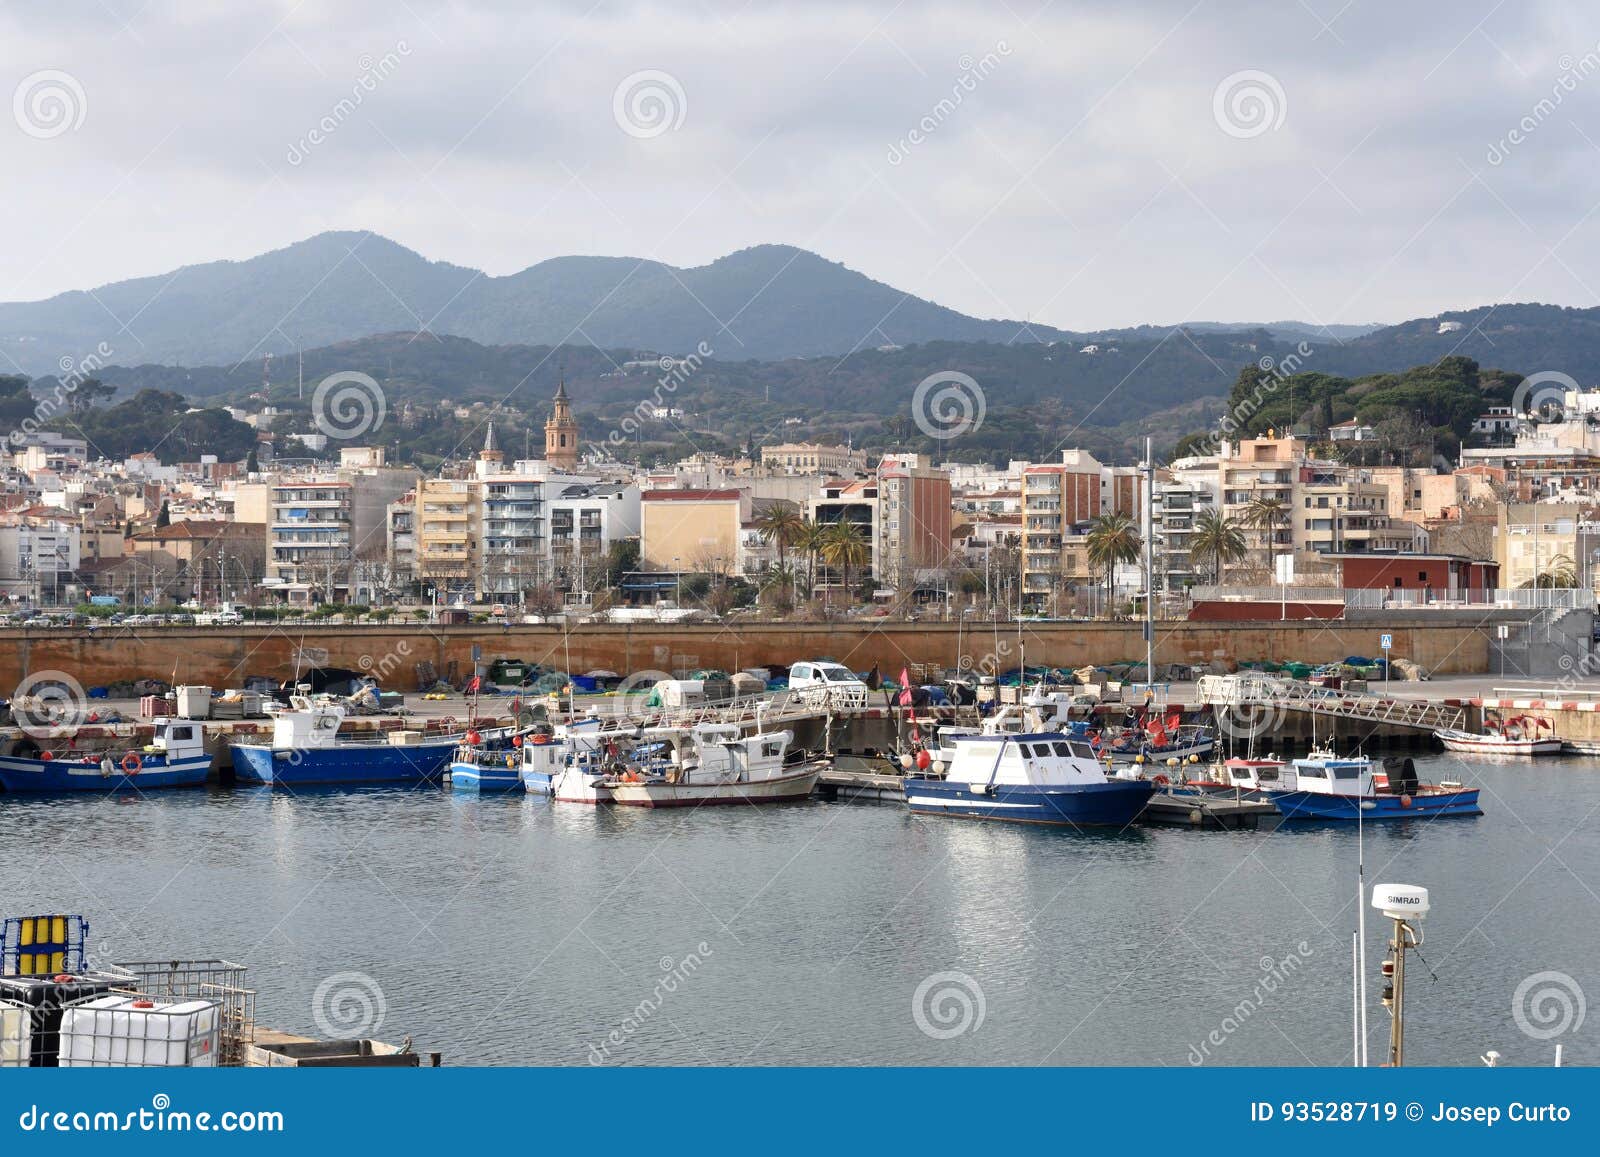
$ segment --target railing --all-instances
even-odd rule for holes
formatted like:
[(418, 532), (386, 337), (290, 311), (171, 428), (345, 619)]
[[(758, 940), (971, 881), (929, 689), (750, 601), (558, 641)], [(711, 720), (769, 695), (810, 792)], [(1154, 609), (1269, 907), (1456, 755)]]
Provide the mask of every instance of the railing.
[(1596, 594), (1587, 588), (1480, 588), (1449, 590), (1428, 590), (1413, 588), (1352, 588), (1299, 584), (1284, 586), (1201, 585), (1190, 588), (1190, 596), (1197, 601), (1257, 601), (1261, 602), (1296, 601), (1342, 602), (1345, 606), (1358, 609), (1423, 608), (1458, 609), (1462, 607), (1520, 609), (1593, 609), (1596, 605)]
[(1303, 681), (1258, 674), (1227, 676), (1205, 676), (1200, 679), (1197, 690), (1201, 701), (1216, 709), (1267, 706), (1277, 711), (1296, 711), (1379, 724), (1408, 727), (1422, 730), (1461, 729), (1467, 715), (1462, 707), (1326, 688)]

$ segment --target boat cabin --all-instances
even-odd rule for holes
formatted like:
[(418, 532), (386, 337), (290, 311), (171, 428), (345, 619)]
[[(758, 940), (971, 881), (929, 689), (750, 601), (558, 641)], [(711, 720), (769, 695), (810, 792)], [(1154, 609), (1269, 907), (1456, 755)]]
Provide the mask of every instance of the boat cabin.
[(149, 749), (166, 755), (169, 760), (193, 758), (205, 755), (204, 728), (202, 722), (180, 718), (158, 719), (154, 726), (154, 735)]
[(965, 735), (954, 738), (955, 753), (945, 777), (949, 781), (978, 785), (1031, 786), (1077, 785), (1107, 783), (1107, 778), (1088, 741), (1057, 732), (1038, 732), (1013, 736)]
[(1307, 758), (1294, 760), (1285, 770), (1281, 787), (1285, 790), (1337, 796), (1369, 796), (1375, 793), (1372, 761), (1364, 758), (1341, 758), (1314, 754)]
[(346, 712), (342, 706), (327, 700), (313, 700), (310, 696), (296, 694), (290, 697), (290, 708), (275, 711), (272, 746), (277, 750), (298, 750), (333, 747)]

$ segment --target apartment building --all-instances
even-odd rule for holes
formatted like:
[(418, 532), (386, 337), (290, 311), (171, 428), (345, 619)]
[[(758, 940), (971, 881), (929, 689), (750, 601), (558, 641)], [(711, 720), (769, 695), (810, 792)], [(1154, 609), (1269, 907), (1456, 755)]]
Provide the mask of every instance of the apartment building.
[(675, 571), (693, 570), (729, 574), (738, 564), (742, 525), (749, 520), (750, 508), (748, 495), (738, 489), (712, 490), (652, 490), (641, 494), (641, 564), (646, 570)]
[(879, 509), (875, 573), (881, 582), (896, 588), (911, 585), (950, 565), (952, 517), (951, 488), (948, 473), (934, 467), (927, 455), (915, 454), (886, 455), (878, 470)]
[(269, 483), (266, 574), (264, 585), (269, 593), (288, 602), (343, 601), (350, 592), (352, 564), (358, 559), (383, 556), (388, 538), (388, 506), (417, 485), (415, 470), (378, 467), (356, 469), (342, 469), (331, 474), (314, 473), (280, 476)]
[(865, 471), (867, 459), (865, 452), (854, 450), (847, 446), (806, 443), (785, 443), (761, 447), (760, 456), (761, 465), (765, 470), (794, 474), (807, 474), (845, 475)]

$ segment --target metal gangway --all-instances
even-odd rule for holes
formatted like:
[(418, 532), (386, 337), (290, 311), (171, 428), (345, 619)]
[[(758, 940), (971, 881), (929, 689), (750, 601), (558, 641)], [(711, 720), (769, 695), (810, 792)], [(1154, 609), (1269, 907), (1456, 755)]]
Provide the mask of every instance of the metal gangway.
[(577, 721), (591, 717), (599, 719), (599, 731), (601, 735), (626, 734), (644, 728), (690, 728), (703, 724), (739, 724), (766, 729), (808, 719), (819, 719), (865, 708), (869, 704), (854, 696), (837, 701), (815, 689), (773, 692), (673, 707), (646, 704), (647, 692), (637, 691), (593, 707), (589, 715), (580, 709), (572, 718)]
[(1467, 720), (1464, 707), (1329, 688), (1303, 681), (1254, 672), (1233, 675), (1201, 677), (1197, 686), (1200, 701), (1215, 708), (1265, 708), (1279, 712), (1298, 711), (1367, 723), (1424, 730), (1461, 729)]

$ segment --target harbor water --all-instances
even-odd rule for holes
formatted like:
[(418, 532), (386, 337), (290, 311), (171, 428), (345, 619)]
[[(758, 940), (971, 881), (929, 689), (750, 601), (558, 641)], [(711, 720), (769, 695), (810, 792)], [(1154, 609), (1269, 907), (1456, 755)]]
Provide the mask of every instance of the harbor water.
[[(1356, 926), (1357, 830), (1347, 825), (1236, 832), (1149, 828), (1095, 835), (908, 815), (902, 805), (836, 802), (655, 811), (559, 804), (543, 797), (462, 795), (435, 788), (348, 791), (192, 790), (116, 799), (0, 797), (0, 894), (5, 912), (79, 911), (90, 918), (92, 959), (225, 958), (248, 964), (261, 1024), (314, 1036), (365, 1035), (444, 1052), (447, 1064), (1004, 1064), (1295, 1065), (1348, 1063), (1352, 1051), (1351, 936)], [(1569, 1064), (1600, 1064), (1600, 1016), (1584, 1006), (1600, 994), (1600, 761), (1573, 758), (1503, 765), (1439, 756), (1418, 760), (1423, 779), (1458, 778), (1482, 786), (1485, 816), (1367, 825), (1366, 881), (1424, 884), (1433, 892), (1421, 957), (1408, 966), (1408, 1064), (1472, 1065), (1491, 1048), (1508, 1064), (1549, 1064), (1559, 1043)], [(1388, 922), (1368, 914), (1370, 1056), (1381, 1062), (1389, 1029), (1377, 978)]]

